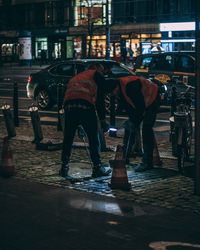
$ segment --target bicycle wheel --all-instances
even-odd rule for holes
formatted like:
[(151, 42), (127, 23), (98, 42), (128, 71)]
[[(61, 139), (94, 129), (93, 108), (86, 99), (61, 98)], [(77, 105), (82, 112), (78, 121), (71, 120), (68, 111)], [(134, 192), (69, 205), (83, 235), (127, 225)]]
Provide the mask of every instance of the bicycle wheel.
[(177, 157), (177, 135), (176, 131), (172, 131), (171, 136), (171, 141), (172, 155), (176, 157)]
[(187, 146), (186, 140), (187, 142), (187, 133), (186, 129), (182, 128), (178, 127), (180, 128), (177, 128), (177, 153), (178, 165), (178, 169), (180, 173), (183, 173), (184, 169), (185, 162), (186, 156), (187, 147), (186, 144)]
[(192, 144), (193, 131), (192, 118), (190, 114), (189, 119), (189, 124), (188, 128), (186, 132), (187, 133), (187, 137), (185, 141), (186, 153), (186, 162), (187, 160), (190, 161), (191, 152)]
[(170, 131), (169, 140), (171, 143), (172, 155), (176, 157), (177, 157), (177, 140), (178, 128), (175, 128), (174, 117), (173, 115), (169, 120), (170, 120)]
[(192, 134), (192, 130), (191, 132), (188, 128), (186, 129), (182, 129), (184, 128), (178, 130), (179, 135), (178, 133), (179, 138), (177, 148), (178, 167), (179, 172), (183, 174), (185, 169), (185, 162), (189, 160), (191, 152)]

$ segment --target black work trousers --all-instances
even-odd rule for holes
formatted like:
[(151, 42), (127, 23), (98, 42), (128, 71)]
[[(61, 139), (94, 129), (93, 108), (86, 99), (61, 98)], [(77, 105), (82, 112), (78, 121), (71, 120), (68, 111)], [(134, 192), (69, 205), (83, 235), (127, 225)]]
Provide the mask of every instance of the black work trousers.
[(92, 161), (94, 166), (98, 165), (101, 163), (100, 156), (100, 147), (98, 135), (98, 122), (96, 113), (95, 108), (91, 107), (88, 107), (87, 109), (75, 107), (70, 107), (70, 108), (66, 106), (65, 109), (65, 116), (64, 135), (62, 152), (61, 159), (63, 165), (68, 164), (71, 155), (71, 151), (74, 138), (77, 129), (79, 125), (81, 125), (86, 133), (88, 138), (89, 148), (91, 160)]
[(124, 141), (126, 153), (126, 157), (129, 158), (130, 156), (131, 151), (132, 147), (135, 143), (136, 134), (140, 128), (140, 125), (142, 122), (142, 132), (143, 152), (143, 163), (150, 165), (153, 165), (153, 154), (155, 142), (155, 137), (153, 128), (155, 124), (156, 118), (156, 117), (160, 104), (159, 96), (146, 110), (143, 119), (140, 123), (134, 120), (134, 116), (133, 115), (133, 120), (130, 116), (130, 120), (133, 125), (132, 134), (131, 132), (129, 139), (125, 133)]

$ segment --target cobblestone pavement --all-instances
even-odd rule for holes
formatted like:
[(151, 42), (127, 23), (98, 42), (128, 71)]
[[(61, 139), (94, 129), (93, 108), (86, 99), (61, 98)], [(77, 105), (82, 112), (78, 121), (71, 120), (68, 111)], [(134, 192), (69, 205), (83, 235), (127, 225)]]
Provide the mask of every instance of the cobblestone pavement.
[[(44, 151), (36, 150), (35, 146), (32, 142), (33, 138), (33, 132), (31, 122), (21, 122), (19, 127), (16, 128), (17, 136), (10, 140), (10, 144), (13, 154), (13, 159), (15, 166), (16, 174), (14, 178), (25, 179), (34, 182), (43, 183), (49, 185), (55, 185), (64, 188), (76, 189), (82, 191), (97, 193), (98, 194), (137, 202), (147, 204), (168, 208), (175, 208), (185, 210), (189, 210), (194, 212), (200, 214), (200, 197), (194, 195), (194, 180), (190, 177), (180, 175), (177, 170), (177, 163), (176, 158), (172, 157), (168, 137), (168, 125), (155, 129), (159, 150), (163, 163), (163, 167), (156, 167), (152, 170), (141, 173), (135, 173), (132, 165), (127, 166), (128, 179), (131, 184), (131, 191), (111, 190), (108, 185), (110, 181), (110, 177), (91, 179), (91, 165), (85, 148), (79, 138), (75, 138), (75, 146), (73, 149), (70, 166), (70, 175), (75, 178), (74, 183), (59, 177), (58, 173), (60, 166), (60, 159), (61, 151)], [(56, 126), (42, 125), (43, 134), (46, 142), (50, 139), (54, 142), (61, 142), (63, 137), (62, 132), (56, 130)], [(120, 130), (117, 137), (113, 137), (105, 136), (107, 145), (115, 149), (117, 145), (122, 143), (123, 130)], [(101, 153), (103, 163), (108, 163), (115, 155), (114, 149), (106, 152)], [(0, 124), (1, 128), (0, 132), (1, 146), (2, 144), (2, 138), (7, 135), (4, 122), (1, 117)], [(131, 159), (131, 163), (138, 163), (140, 158)]]

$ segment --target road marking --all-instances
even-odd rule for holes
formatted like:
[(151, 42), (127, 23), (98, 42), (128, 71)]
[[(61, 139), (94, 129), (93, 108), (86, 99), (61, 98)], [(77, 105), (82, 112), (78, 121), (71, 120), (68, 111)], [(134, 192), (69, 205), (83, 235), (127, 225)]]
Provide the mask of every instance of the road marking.
[(152, 242), (149, 244), (149, 248), (150, 247), (155, 250), (167, 250), (167, 248), (165, 247), (172, 246), (176, 246), (191, 247), (200, 249), (200, 245), (199, 244), (195, 244), (182, 242), (171, 242), (160, 241), (156, 242)]

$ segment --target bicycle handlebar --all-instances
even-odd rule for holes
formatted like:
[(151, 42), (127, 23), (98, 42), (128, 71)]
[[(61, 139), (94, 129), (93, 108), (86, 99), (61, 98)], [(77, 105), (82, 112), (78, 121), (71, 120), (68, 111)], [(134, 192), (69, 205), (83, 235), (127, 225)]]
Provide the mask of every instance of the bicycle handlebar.
[(186, 84), (184, 85), (187, 87), (186, 92), (188, 93), (191, 89), (194, 90), (196, 89), (196, 87)]
[(185, 91), (184, 92), (180, 92), (180, 94), (178, 98), (185, 98), (183, 97), (187, 98), (191, 98), (191, 94), (193, 97), (194, 91), (196, 88), (194, 86), (188, 85), (184, 85), (187, 87)]

